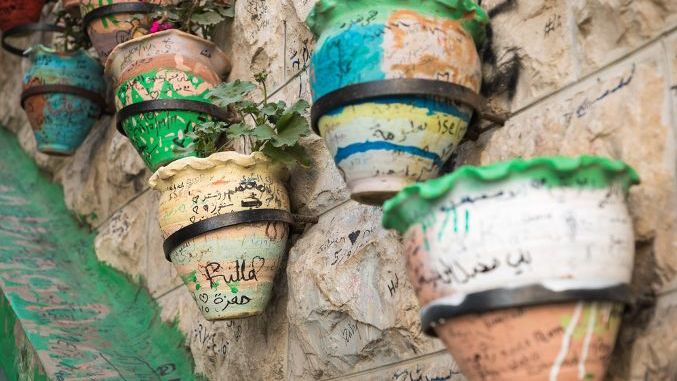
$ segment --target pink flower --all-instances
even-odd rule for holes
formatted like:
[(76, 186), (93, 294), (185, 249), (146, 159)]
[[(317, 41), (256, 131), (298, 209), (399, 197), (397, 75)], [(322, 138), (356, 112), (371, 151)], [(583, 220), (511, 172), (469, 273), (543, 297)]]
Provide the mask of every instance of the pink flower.
[(162, 23), (157, 20), (154, 20), (149, 30), (150, 33), (154, 33), (174, 28), (173, 24), (168, 22)]

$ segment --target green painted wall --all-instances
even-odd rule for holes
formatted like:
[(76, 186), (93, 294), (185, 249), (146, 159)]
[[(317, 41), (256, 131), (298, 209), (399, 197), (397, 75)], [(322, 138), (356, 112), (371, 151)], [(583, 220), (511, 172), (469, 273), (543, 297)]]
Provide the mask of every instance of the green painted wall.
[[(24, 153), (12, 133), (0, 128), (0, 249), (0, 290), (6, 299), (0, 302), (0, 322), (2, 329), (0, 344), (0, 363), (10, 379), (16, 379), (18, 373), (27, 373), (22, 367), (21, 342), (24, 338), (29, 343), (48, 377), (55, 380), (96, 378), (106, 380), (194, 380), (193, 363), (189, 353), (184, 347), (184, 339), (178, 330), (161, 322), (159, 308), (146, 290), (118, 271), (98, 261), (93, 248), (94, 234), (80, 227), (64, 204), (62, 189), (45, 178), (30, 158)], [(39, 367), (33, 370), (35, 379), (41, 379)]]

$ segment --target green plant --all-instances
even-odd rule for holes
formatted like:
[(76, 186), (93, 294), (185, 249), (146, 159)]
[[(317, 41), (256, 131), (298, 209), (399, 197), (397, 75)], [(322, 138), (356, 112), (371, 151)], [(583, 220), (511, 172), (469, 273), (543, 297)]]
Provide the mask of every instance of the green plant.
[(221, 84), (210, 91), (207, 95), (215, 105), (232, 110), (239, 117), (234, 121), (212, 121), (194, 126), (194, 131), (188, 134), (193, 140), (194, 148), (200, 157), (205, 157), (217, 151), (219, 138), (225, 133), (229, 139), (244, 137), (252, 137), (252, 150), (262, 152), (273, 160), (291, 166), (297, 163), (307, 167), (311, 162), (306, 152), (300, 143), (300, 139), (310, 134), (309, 124), (305, 114), (309, 106), (305, 100), (299, 100), (289, 108), (284, 101), (268, 102), (266, 83), (267, 73), (259, 73), (254, 76), (255, 80), (261, 87), (264, 99), (261, 103), (256, 103), (245, 98), (257, 87), (254, 83), (240, 80)]
[(82, 18), (75, 16), (66, 10), (63, 9), (57, 12), (56, 24), (65, 28), (62, 35), (56, 38), (55, 43), (58, 50), (66, 51), (68, 52), (80, 49), (87, 49), (91, 47), (91, 43), (86, 32), (82, 27)]
[[(216, 25), (228, 18), (232, 18), (234, 14), (233, 6), (234, 0), (179, 0), (163, 6), (155, 13), (154, 18), (155, 19), (154, 26), (160, 30), (167, 29), (174, 27), (185, 32), (199, 36), (211, 40)], [(152, 33), (159, 30), (151, 30)]]

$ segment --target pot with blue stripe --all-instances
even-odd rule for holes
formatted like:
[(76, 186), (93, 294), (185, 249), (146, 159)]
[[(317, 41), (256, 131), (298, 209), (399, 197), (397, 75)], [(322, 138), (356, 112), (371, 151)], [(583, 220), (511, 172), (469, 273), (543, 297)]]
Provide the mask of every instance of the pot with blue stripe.
[[(442, 166), (463, 138), (473, 113), (473, 108), (458, 102), (427, 95), (424, 87), (412, 93), (382, 93), (366, 97), (356, 96), (365, 85), (377, 90), (397, 81), (425, 80), (428, 84), (441, 82), (454, 84), (476, 94), (481, 86), (481, 65), (476, 46), (484, 37), (484, 28), (488, 20), (485, 12), (473, 1), (348, 0), (319, 0), (306, 22), (313, 32), (319, 36), (311, 61), (311, 87), (318, 116), (314, 128), (324, 139), (355, 200), (371, 204), (380, 204), (408, 184), (437, 176)], [(329, 102), (331, 107), (319, 107)]]

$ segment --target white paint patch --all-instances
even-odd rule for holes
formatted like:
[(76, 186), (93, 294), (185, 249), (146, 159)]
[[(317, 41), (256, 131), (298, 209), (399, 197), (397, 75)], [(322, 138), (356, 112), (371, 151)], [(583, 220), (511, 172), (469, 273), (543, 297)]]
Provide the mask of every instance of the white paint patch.
[(583, 302), (578, 302), (576, 306), (570, 322), (565, 331), (562, 341), (561, 345), (560, 350), (556, 358), (554, 363), (551, 368), (549, 378), (550, 381), (557, 381), (560, 368), (565, 359), (570, 347), (571, 342), (571, 338), (578, 323), (583, 307)]
[(592, 303), (591, 306), (589, 315), (588, 322), (581, 355), (578, 366), (578, 376), (579, 380), (584, 380), (586, 375), (585, 367), (585, 363), (587, 358), (592, 337), (596, 321), (597, 307), (597, 303)]
[(544, 187), (538, 182), (523, 177), (505, 182), (490, 184), (461, 184), (439, 201), (427, 220), (422, 222), (427, 226), (415, 225), (405, 234), (406, 239), (423, 235), (425, 240), (412, 246), (424, 253), (429, 259), (418, 278), (423, 280), (415, 287), (431, 287), (436, 293), (440, 286), (452, 291), (444, 293), (458, 303), (467, 295), (488, 290), (540, 285), (557, 292), (569, 289), (597, 289), (630, 283), (634, 257), (634, 240), (631, 219), (628, 212), (623, 192), (615, 186), (603, 189)]

